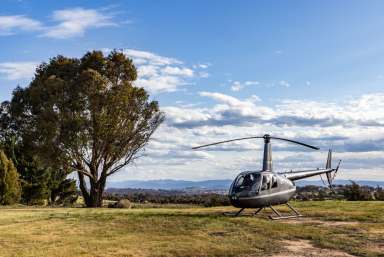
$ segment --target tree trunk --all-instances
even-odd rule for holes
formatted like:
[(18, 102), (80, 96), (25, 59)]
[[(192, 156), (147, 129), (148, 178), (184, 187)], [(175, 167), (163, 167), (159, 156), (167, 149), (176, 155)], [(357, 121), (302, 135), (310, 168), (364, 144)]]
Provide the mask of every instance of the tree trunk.
[(80, 189), (82, 193), (86, 207), (94, 208), (98, 207), (102, 207), (103, 195), (105, 187), (106, 182), (106, 178), (105, 176), (101, 176), (98, 181), (91, 179), (90, 180), (89, 185), (90, 183), (90, 188), (89, 193), (86, 186), (84, 175), (82, 173), (78, 172), (80, 185)]
[(100, 189), (98, 181), (91, 180), (90, 184), (89, 203), (86, 204), (88, 208), (89, 207), (102, 207), (102, 196), (103, 192)]
[(90, 195), (87, 189), (87, 188), (85, 180), (83, 173), (79, 172), (78, 171), (79, 185), (80, 190), (81, 190), (85, 205), (88, 207), (90, 204)]

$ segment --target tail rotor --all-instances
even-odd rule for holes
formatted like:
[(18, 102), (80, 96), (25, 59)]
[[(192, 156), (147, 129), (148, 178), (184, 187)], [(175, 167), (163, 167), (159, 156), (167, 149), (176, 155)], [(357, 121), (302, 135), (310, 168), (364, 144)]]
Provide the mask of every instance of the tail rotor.
[(326, 163), (326, 169), (327, 169), (330, 171), (326, 172), (326, 174), (329, 188), (333, 191), (334, 191), (332, 182), (333, 182), (335, 178), (341, 163), (341, 161), (340, 159), (336, 168), (332, 168), (332, 151), (330, 148), (329, 150)]

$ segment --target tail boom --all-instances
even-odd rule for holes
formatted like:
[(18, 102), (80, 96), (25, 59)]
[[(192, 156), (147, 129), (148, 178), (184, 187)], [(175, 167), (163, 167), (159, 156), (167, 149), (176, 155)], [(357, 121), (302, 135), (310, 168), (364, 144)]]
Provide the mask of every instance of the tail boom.
[(332, 168), (332, 152), (333, 151), (329, 150), (327, 158), (326, 165), (325, 169), (319, 169), (298, 171), (294, 171), (279, 173), (280, 174), (293, 181), (310, 177), (318, 175), (326, 174), (328, 182), (330, 187), (332, 186), (332, 182), (339, 168), (341, 162), (340, 160), (336, 168)]
[(278, 174), (284, 175), (287, 178), (293, 181), (294, 181), (310, 177), (323, 174), (329, 174), (336, 170), (334, 169), (315, 169), (313, 170), (309, 170), (297, 171), (283, 172)]

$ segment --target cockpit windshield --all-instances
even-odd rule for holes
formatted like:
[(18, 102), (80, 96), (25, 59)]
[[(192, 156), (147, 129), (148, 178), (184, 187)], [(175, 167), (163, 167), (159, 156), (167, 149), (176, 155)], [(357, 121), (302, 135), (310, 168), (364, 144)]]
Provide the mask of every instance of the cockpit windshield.
[(232, 189), (234, 193), (238, 193), (241, 192), (248, 195), (250, 192), (254, 192), (254, 193), (258, 192), (260, 184), (261, 178), (261, 177), (260, 173), (246, 173), (248, 174), (240, 175), (238, 176), (235, 182), (233, 189)]

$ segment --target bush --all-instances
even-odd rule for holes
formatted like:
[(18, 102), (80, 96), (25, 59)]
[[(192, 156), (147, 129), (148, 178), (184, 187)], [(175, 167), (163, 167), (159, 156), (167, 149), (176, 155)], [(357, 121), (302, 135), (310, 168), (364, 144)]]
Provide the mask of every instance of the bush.
[(4, 152), (1, 149), (0, 154), (0, 204), (4, 205), (13, 204), (19, 201), (21, 196), (21, 186), (18, 173), (12, 161), (8, 159)]
[(369, 187), (360, 186), (356, 183), (353, 181), (350, 182), (352, 183), (351, 185), (347, 185), (345, 186), (343, 194), (347, 200), (352, 201), (362, 201), (373, 200), (373, 197), (371, 192), (369, 189)]
[(380, 187), (377, 187), (375, 192), (374, 195), (376, 200), (384, 201), (384, 189)]
[(108, 207), (111, 208), (128, 208), (128, 210), (132, 206), (130, 201), (127, 199), (122, 199), (114, 203), (109, 204)]

